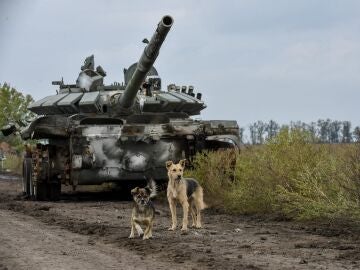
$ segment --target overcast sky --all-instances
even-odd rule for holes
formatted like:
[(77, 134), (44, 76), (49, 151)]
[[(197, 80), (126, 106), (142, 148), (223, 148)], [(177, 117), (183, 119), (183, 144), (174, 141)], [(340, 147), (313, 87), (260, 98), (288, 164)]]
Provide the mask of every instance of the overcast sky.
[(145, 45), (140, 41), (145, 37), (150, 38), (162, 16), (169, 13), (174, 19), (174, 24), (161, 50), (155, 66), (163, 80), (163, 87), (172, 82), (181, 85), (194, 85), (195, 90), (203, 93), (203, 98), (208, 106), (201, 114), (201, 119), (235, 119), (242, 127), (257, 120), (266, 121), (272, 119), (280, 123), (298, 120), (308, 122), (323, 118), (352, 121), (353, 125), (359, 125), (360, 95), (360, 1), (302, 0), (264, 1), (124, 1), (114, 0), (108, 1), (38, 0), (28, 1), (0, 0), (0, 83), (7, 82), (19, 90), (32, 95), (36, 100), (56, 92), (50, 81), (64, 78), (65, 82), (71, 83), (75, 81), (85, 57), (94, 53), (96, 65), (101, 65), (109, 75), (104, 80), (109, 84), (114, 81), (123, 82), (122, 70), (138, 60)]

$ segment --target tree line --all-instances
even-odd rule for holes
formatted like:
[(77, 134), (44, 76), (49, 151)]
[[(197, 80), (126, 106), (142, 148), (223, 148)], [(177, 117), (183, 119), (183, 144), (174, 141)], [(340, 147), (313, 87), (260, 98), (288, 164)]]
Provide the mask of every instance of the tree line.
[[(248, 130), (244, 127), (240, 127), (240, 137), (242, 142), (255, 145), (258, 144), (263, 144), (267, 140), (272, 138), (278, 134), (281, 129), (297, 129), (309, 132), (315, 140), (320, 143), (343, 143), (360, 142), (360, 127), (356, 125), (353, 129), (350, 121), (342, 121), (327, 119), (320, 119), (315, 122), (306, 123), (301, 121), (293, 121), (289, 124), (281, 125), (273, 120), (267, 122), (261, 121), (257, 121), (249, 125)], [(248, 133), (248, 138), (243, 134)]]

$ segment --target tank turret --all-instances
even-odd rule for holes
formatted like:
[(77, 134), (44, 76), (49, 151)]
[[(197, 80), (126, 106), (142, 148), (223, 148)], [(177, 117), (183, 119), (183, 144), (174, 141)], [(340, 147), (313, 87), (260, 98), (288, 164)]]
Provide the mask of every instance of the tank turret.
[(145, 48), (143, 53), (138, 62), (135, 70), (130, 80), (127, 84), (124, 92), (116, 105), (116, 112), (121, 113), (132, 107), (134, 103), (138, 91), (140, 87), (145, 80), (147, 74), (152, 67), (159, 53), (160, 48), (168, 33), (173, 23), (173, 19), (171, 16), (165, 15), (159, 23), (157, 28), (150, 41)]

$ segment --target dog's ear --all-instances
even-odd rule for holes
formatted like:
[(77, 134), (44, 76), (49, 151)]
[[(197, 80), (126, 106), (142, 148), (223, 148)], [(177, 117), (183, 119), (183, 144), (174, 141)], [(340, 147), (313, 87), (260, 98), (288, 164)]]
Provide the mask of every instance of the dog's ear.
[(148, 187), (143, 188), (145, 189), (147, 194), (150, 195), (151, 193), (151, 189)]
[(170, 160), (166, 162), (166, 167), (169, 171), (169, 169), (171, 166), (172, 164), (173, 166), (173, 161)]
[(186, 164), (186, 159), (181, 160), (179, 162), (180, 166), (184, 168)]
[(137, 187), (131, 190), (131, 195), (134, 195), (138, 193), (139, 189), (139, 187)]

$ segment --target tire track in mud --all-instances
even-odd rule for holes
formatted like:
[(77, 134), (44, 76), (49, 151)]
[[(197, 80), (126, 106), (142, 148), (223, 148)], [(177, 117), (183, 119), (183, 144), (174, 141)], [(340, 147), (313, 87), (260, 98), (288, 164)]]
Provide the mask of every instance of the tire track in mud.
[(62, 228), (65, 235), (68, 231), (73, 234), (87, 237), (87, 246), (104, 245), (113, 248), (130, 252), (148, 267), (154, 269), (159, 269), (161, 264), (171, 266), (172, 269), (310, 269), (360, 269), (360, 255), (359, 234), (353, 233), (343, 226), (336, 226), (331, 229), (320, 225), (310, 226), (288, 222), (277, 222), (245, 217), (239, 217), (220, 214), (210, 210), (205, 211), (205, 229), (195, 230), (190, 230), (188, 234), (181, 234), (180, 231), (168, 232), (167, 227), (170, 221), (167, 205), (160, 202), (155, 203), (161, 214), (156, 216), (155, 239), (148, 241), (137, 239), (131, 240), (127, 238), (130, 230), (129, 221), (132, 203), (113, 200), (109, 201), (95, 201), (89, 196), (84, 199), (79, 199), (77, 195), (66, 195), (64, 200), (56, 203), (27, 201), (16, 195), (20, 186), (15, 182), (0, 180), (0, 208), (30, 216), (44, 224)]

